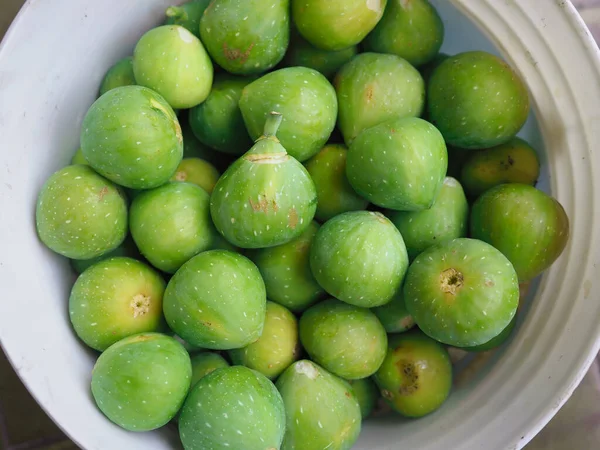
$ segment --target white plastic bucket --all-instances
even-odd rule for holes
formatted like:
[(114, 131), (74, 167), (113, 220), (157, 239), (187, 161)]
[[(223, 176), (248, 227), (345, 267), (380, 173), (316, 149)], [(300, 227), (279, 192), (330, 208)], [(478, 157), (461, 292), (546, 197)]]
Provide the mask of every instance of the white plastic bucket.
[[(545, 147), (542, 186), (560, 200), (570, 217), (572, 237), (563, 255), (542, 278), (512, 341), (467, 383), (459, 384), (446, 404), (437, 412), (416, 422), (394, 418), (368, 420), (356, 448), (360, 450), (408, 449), (519, 449), (543, 427), (577, 386), (598, 350), (600, 331), (600, 256), (597, 225), (600, 221), (600, 187), (595, 179), (600, 170), (600, 61), (597, 47), (569, 1), (549, 0), (434, 0), (446, 23), (447, 37), (443, 50), (450, 53), (473, 49), (491, 50), (503, 56), (522, 74), (529, 86), (537, 121), (531, 118), (522, 134), (538, 148)], [(67, 163), (78, 146), (79, 128), (84, 113), (95, 98), (102, 77), (109, 66), (130, 53), (137, 39), (149, 28), (159, 23), (170, 0), (29, 0), (0, 46), (0, 336), (2, 345), (18, 373), (40, 404), (74, 441), (86, 449), (154, 450), (180, 447), (175, 432), (129, 433), (112, 424), (98, 411), (89, 393), (90, 372), (96, 355), (78, 342), (69, 324), (66, 305), (73, 277), (66, 261), (47, 250), (35, 237), (34, 206), (40, 186), (51, 173)], [(497, 45), (495, 49), (479, 29)]]

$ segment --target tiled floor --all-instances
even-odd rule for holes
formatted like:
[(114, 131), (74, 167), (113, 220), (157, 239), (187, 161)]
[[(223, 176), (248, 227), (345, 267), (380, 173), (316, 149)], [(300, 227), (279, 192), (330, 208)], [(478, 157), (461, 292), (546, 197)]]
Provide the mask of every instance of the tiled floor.
[[(39, 407), (21, 383), (2, 352), (0, 350), (0, 450), (27, 450), (31, 449), (56, 450), (77, 450), (76, 446), (68, 440)], [(582, 450), (600, 448), (600, 364), (595, 364), (573, 396), (543, 432), (528, 446), (528, 450), (561, 450), (565, 449)], [(596, 39), (600, 40), (600, 0), (574, 0), (573, 2), (580, 10)], [(3, 35), (24, 0), (0, 0), (0, 37)]]

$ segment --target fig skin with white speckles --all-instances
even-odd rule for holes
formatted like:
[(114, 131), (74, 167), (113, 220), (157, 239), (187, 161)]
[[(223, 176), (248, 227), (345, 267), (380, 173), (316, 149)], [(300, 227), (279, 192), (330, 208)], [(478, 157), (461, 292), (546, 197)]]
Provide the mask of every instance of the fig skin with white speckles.
[(521, 282), (531, 280), (545, 270), (560, 256), (569, 239), (569, 220), (563, 207), (557, 200), (532, 186), (524, 184), (512, 183), (497, 186), (490, 189), (480, 196), (473, 206), (471, 214), (470, 230), (473, 237), (489, 243), (502, 252), (513, 265)]
[(299, 358), (300, 350), (298, 332), (298, 322), (295, 316), (286, 308), (273, 302), (267, 302), (265, 324), (261, 336), (258, 340), (243, 348), (230, 350), (229, 355), (233, 363), (246, 366), (261, 373), (272, 380), (277, 378), (286, 368)]
[(233, 245), (243, 248), (265, 248), (283, 244), (301, 235), (310, 224), (315, 214), (317, 199), (315, 186), (304, 166), (288, 154), (275, 135), (281, 120), (281, 114), (272, 113), (267, 120), (263, 135), (248, 152), (232, 164), (218, 181), (211, 196), (211, 215), (217, 230)]
[(126, 257), (114, 257), (95, 264), (78, 277), (72, 289), (69, 299), (69, 314), (71, 322), (78, 336), (91, 348), (102, 351), (121, 339), (136, 333), (161, 331), (166, 328), (162, 310), (162, 302), (166, 283), (157, 272), (142, 262)]
[(463, 188), (457, 180), (450, 177), (446, 177), (432, 207), (421, 211), (387, 211), (386, 214), (402, 234), (411, 261), (428, 247), (454, 238), (466, 237), (467, 233), (469, 217), (469, 206)]
[(334, 80), (339, 106), (338, 125), (347, 146), (363, 131), (391, 119), (406, 117), (416, 117), (421, 115), (425, 104), (425, 87), (424, 82), (419, 72), (405, 60), (395, 55), (371, 53), (363, 53), (356, 56), (340, 69)]
[(235, 366), (217, 370), (203, 377), (192, 390), (182, 409), (179, 421), (179, 434), (185, 450), (231, 450), (235, 449), (254, 450), (274, 450), (280, 448), (285, 429), (285, 415), (284, 406), (281, 396), (273, 384), (262, 374), (242, 366)]
[(54, 252), (73, 259), (90, 259), (114, 250), (124, 241), (127, 233), (127, 203), (120, 189), (113, 183), (98, 174), (87, 165), (73, 165), (61, 169), (53, 174), (46, 182), (39, 193), (36, 209), (36, 228), (41, 241)]
[(448, 144), (463, 148), (482, 149), (501, 144), (514, 137), (524, 124), (529, 114), (529, 98), (526, 86), (517, 73), (505, 62), (494, 55), (480, 51), (472, 51), (451, 56), (442, 62), (432, 73), (428, 86), (428, 116), (431, 121), (440, 131)]
[(385, 356), (387, 348), (387, 336), (384, 327), (374, 314), (370, 310), (347, 304), (335, 299), (328, 299), (313, 306), (304, 312), (300, 320), (300, 338), (303, 346), (314, 361), (333, 374), (348, 380), (367, 378), (377, 371)]
[(236, 155), (240, 155), (247, 151), (252, 145), (252, 141), (246, 130), (239, 104), (243, 89), (254, 79), (250, 77), (236, 77), (225, 74), (217, 74), (210, 93), (206, 101), (189, 110), (189, 124), (196, 138), (209, 147), (220, 152)]
[(177, 25), (163, 25), (150, 30), (141, 37), (134, 50), (133, 63), (134, 74), (137, 84), (151, 89), (157, 92), (170, 104), (172, 108), (183, 109), (191, 108), (203, 102), (208, 97), (213, 81), (213, 64), (201, 41), (184, 27)]
[(81, 137), (81, 149), (85, 158), (93, 169), (119, 185), (134, 189), (150, 189), (164, 184), (173, 174), (181, 161), (183, 152), (181, 128), (174, 112), (167, 102), (156, 92), (141, 86), (126, 86), (110, 90), (94, 102), (88, 111), (83, 121)]
[(405, 245), (401, 235), (392, 222), (380, 213), (367, 211), (356, 211), (338, 215), (324, 224), (320, 229), (311, 247), (310, 262), (313, 274), (321, 286), (332, 296), (351, 305), (370, 308), (388, 303), (400, 287), (408, 266), (408, 258)]
[(192, 0), (184, 3), (179, 6), (171, 6), (166, 9), (165, 14), (168, 17), (164, 20), (166, 25), (178, 25), (182, 26), (199, 38), (199, 25), (203, 14), (210, 2), (210, 0)]
[(299, 161), (305, 161), (314, 155), (325, 145), (335, 126), (338, 108), (335, 90), (326, 78), (316, 70), (304, 67), (291, 67), (278, 70), (265, 75), (244, 88), (239, 105), (247, 128), (252, 138), (257, 139), (262, 135), (265, 122), (272, 110), (283, 114), (283, 119), (276, 135), (288, 153)]
[(135, 77), (133, 71), (133, 61), (132, 57), (127, 57), (120, 60), (111, 67), (105, 75), (100, 88), (100, 96), (112, 89), (124, 86), (135, 85), (136, 83)]
[(351, 144), (347, 155), (346, 172), (348, 180), (356, 192), (380, 207), (403, 211), (418, 211), (431, 208), (442, 186), (448, 163), (448, 153), (442, 136), (433, 125), (419, 118), (412, 117), (389, 120), (362, 132)]
[(519, 300), (519, 288), (517, 275), (510, 261), (499, 251), (487, 243), (476, 239), (460, 238), (430, 247), (418, 256), (408, 269), (403, 290), (406, 306), (421, 330), (426, 334), (442, 343), (459, 347), (464, 347), (484, 344), (504, 330), (515, 314)]
[(355, 444), (361, 429), (361, 410), (352, 388), (346, 381), (330, 373), (312, 361), (302, 360), (293, 364), (278, 378), (276, 385), (282, 396), (285, 407), (287, 425), (284, 440), (280, 450), (320, 450), (325, 449), (348, 450)]
[(320, 226), (314, 220), (305, 231), (298, 237), (282, 245), (249, 252), (248, 256), (258, 267), (265, 282), (268, 298), (273, 301), (297, 313), (301, 312), (322, 298), (325, 292), (315, 279), (311, 271), (309, 258), (311, 245)]
[(405, 59), (416, 67), (420, 66), (429, 62), (437, 55), (442, 44), (444, 36), (444, 25), (435, 8), (426, 0), (394, 0), (388, 2), (384, 15), (372, 32), (365, 39), (364, 43), (366, 50), (375, 52), (395, 54)]
[(415, 326), (415, 321), (407, 310), (404, 298), (403, 290), (399, 289), (390, 302), (384, 305), (372, 309), (372, 311), (380, 321), (388, 333), (400, 333), (408, 330)]
[(198, 253), (210, 249), (216, 241), (217, 233), (211, 221), (209, 209), (210, 196), (200, 187), (191, 183), (171, 182), (154, 189), (145, 191), (136, 196), (130, 208), (130, 228), (132, 236), (141, 253), (154, 266), (167, 273), (174, 273), (183, 264)]
[(330, 219), (339, 214), (350, 211), (366, 209), (370, 202), (357, 194), (349, 183), (346, 175), (347, 149), (343, 144), (328, 144), (304, 164), (316, 185), (318, 201), (315, 218), (323, 222)]
[(292, 17), (295, 25), (302, 36), (315, 46), (324, 50), (329, 50), (333, 51), (342, 50), (360, 43), (375, 26), (383, 16), (387, 0), (292, 0)]
[(113, 422), (129, 431), (148, 431), (159, 428), (169, 422), (177, 413), (184, 401), (189, 389), (191, 377), (191, 365), (188, 353), (179, 342), (168, 336), (157, 333), (144, 333), (131, 336), (117, 342), (100, 355), (92, 372), (91, 390), (99, 409)]
[(402, 415), (415, 418), (424, 416), (439, 408), (449, 395), (452, 385), (452, 365), (447, 351), (443, 345), (417, 330), (390, 336), (387, 355), (382, 365), (373, 378), (380, 390), (385, 402)]
[(205, 376), (214, 371), (222, 368), (231, 366), (223, 357), (217, 353), (209, 352), (201, 352), (191, 355), (192, 371), (192, 378), (190, 390)]
[(314, 46), (307, 41), (293, 28), (289, 47), (283, 62), (283, 66), (288, 67), (306, 67), (314, 69), (323, 74), (326, 78), (331, 79), (337, 73), (340, 68), (357, 54), (358, 50), (357, 46), (353, 46), (337, 51), (322, 50)]
[(179, 182), (186, 182), (195, 184), (199, 186), (209, 194), (212, 192), (220, 175), (219, 171), (210, 163), (200, 158), (190, 157), (192, 158), (184, 158), (179, 165), (175, 173), (170, 181)]
[(288, 48), (290, 33), (289, 0), (212, 0), (205, 11), (200, 23), (200, 36), (212, 58), (217, 64), (230, 73), (241, 75), (259, 74), (272, 68), (280, 62)]
[(169, 281), (164, 295), (163, 308), (167, 323), (176, 334), (192, 345), (208, 349), (224, 350), (243, 347), (257, 340), (263, 331), (266, 309), (266, 294), (264, 283), (256, 266), (247, 258), (239, 254), (223, 250), (211, 250), (199, 254), (183, 265)]
[(460, 172), (460, 180), (469, 196), (475, 198), (496, 185), (510, 183), (517, 183), (535, 185), (540, 174), (540, 163), (535, 150), (525, 141), (519, 137), (515, 137), (507, 142), (491, 148), (482, 150), (469, 150)]

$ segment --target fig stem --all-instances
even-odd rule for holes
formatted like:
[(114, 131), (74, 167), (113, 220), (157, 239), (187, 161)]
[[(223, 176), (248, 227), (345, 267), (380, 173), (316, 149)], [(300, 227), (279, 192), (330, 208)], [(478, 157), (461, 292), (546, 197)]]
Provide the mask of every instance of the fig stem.
[(187, 19), (187, 14), (183, 8), (176, 6), (171, 6), (167, 8), (166, 12), (166, 16), (171, 18), (175, 18), (185, 20)]
[(282, 121), (282, 113), (272, 111), (268, 116), (266, 122), (263, 135), (264, 137), (275, 136)]

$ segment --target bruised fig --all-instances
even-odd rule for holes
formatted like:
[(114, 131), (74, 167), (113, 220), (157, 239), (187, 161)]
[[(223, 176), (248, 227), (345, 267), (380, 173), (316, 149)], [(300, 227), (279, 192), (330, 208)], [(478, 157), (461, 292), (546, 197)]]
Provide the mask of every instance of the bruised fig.
[(450, 391), (452, 383), (452, 368), (449, 355), (443, 345), (428, 337), (419, 331), (410, 332), (391, 336), (388, 345), (388, 353), (383, 363), (373, 378), (379, 388), (384, 399), (394, 410), (408, 417), (421, 417), (432, 412), (441, 406), (446, 399)]
[(249, 151), (230, 166), (217, 183), (211, 197), (211, 212), (214, 223), (219, 232), (231, 243), (241, 248), (262, 248), (283, 244), (300, 235), (310, 224), (315, 214), (317, 199), (315, 186), (304, 166), (288, 154), (277, 138), (276, 134), (282, 118), (281, 114), (273, 111), (267, 120), (263, 134)]
[(505, 143), (488, 149), (476, 151), (470, 151), (462, 168), (460, 178), (466, 192), (475, 198), (496, 185), (507, 183), (520, 183), (532, 185), (537, 181), (540, 171), (540, 164), (535, 150), (525, 141), (516, 137)]
[(200, 33), (202, 41), (206, 46), (212, 58), (217, 64), (230, 73), (242, 75), (258, 74), (267, 71), (281, 61), (288, 47), (290, 31), (289, 20), (289, 0), (213, 0), (205, 11), (200, 23)]

